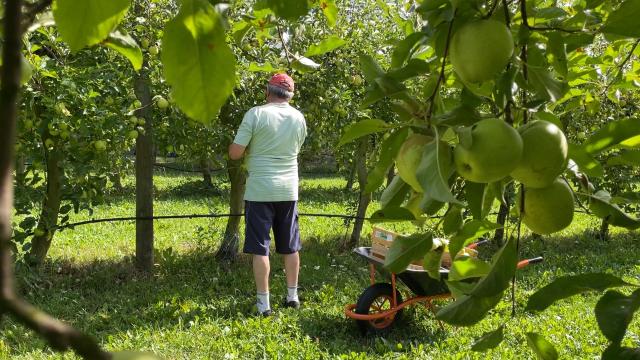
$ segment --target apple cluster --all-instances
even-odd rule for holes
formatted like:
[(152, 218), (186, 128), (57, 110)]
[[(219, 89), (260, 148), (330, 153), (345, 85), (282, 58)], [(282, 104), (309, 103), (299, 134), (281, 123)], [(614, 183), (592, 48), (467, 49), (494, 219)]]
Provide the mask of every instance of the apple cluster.
[[(453, 151), (453, 160), (457, 173), (465, 180), (478, 183), (490, 183), (513, 179), (524, 185), (524, 199), (523, 210), (520, 214), (523, 223), (535, 233), (547, 234), (559, 231), (570, 225), (573, 219), (574, 207), (573, 193), (568, 185), (560, 176), (566, 168), (568, 159), (568, 143), (561, 129), (552, 123), (545, 121), (535, 121), (515, 129), (502, 120), (490, 118), (482, 120), (458, 132), (460, 140)], [(416, 133), (409, 136), (400, 148), (396, 161), (399, 176), (417, 192), (422, 193), (424, 189), (416, 174), (416, 170), (421, 162), (427, 144), (435, 140), (430, 136)], [(520, 200), (522, 196), (518, 196), (518, 210), (520, 210)]]

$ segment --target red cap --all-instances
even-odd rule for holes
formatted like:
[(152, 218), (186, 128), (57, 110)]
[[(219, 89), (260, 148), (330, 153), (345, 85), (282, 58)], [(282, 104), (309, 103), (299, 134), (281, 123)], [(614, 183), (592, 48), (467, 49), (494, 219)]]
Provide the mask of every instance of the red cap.
[(273, 75), (269, 82), (270, 86), (271, 85), (277, 86), (288, 91), (293, 92), (294, 90), (294, 82), (292, 78), (288, 75), (285, 73), (279, 73), (274, 75)]

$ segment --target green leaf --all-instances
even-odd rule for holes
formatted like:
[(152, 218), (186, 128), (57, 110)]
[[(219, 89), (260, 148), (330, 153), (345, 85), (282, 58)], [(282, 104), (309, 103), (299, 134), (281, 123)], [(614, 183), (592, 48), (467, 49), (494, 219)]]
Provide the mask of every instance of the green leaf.
[(617, 156), (609, 158), (606, 164), (609, 166), (621, 165), (626, 166), (640, 166), (640, 150), (622, 150)]
[(432, 234), (428, 233), (421, 234), (415, 234), (408, 236), (399, 236), (393, 241), (386, 258), (384, 266), (388, 271), (395, 273), (399, 273), (405, 270), (412, 261), (423, 258), (433, 245)]
[(638, 17), (640, 17), (640, 0), (625, 0), (618, 9), (610, 13), (604, 25), (601, 29), (602, 32), (629, 37), (637, 38), (640, 37), (640, 28), (637, 21)]
[(81, 1), (73, 0), (55, 0), (52, 6), (53, 14), (59, 31), (64, 41), (68, 43), (73, 52), (77, 51), (85, 47), (97, 44), (104, 40), (116, 27), (124, 17), (130, 5), (130, 0), (85, 0)]
[(380, 204), (382, 208), (391, 207), (399, 207), (404, 201), (411, 188), (409, 184), (405, 183), (400, 176), (395, 175), (391, 182), (383, 192), (380, 199)]
[(217, 117), (220, 109), (232, 92), (235, 84), (235, 59), (233, 53), (227, 44), (222, 16), (205, 0), (183, 0), (181, 9), (177, 16), (166, 24), (163, 41), (162, 61), (166, 80), (172, 87), (172, 94), (179, 107), (190, 117), (203, 123), (209, 123)]
[(469, 181), (465, 181), (465, 198), (468, 204), (468, 208), (472, 215), (475, 220), (480, 220), (484, 217), (482, 209), (483, 207), (483, 196), (484, 198), (486, 184), (480, 183), (476, 183)]
[(370, 82), (374, 81), (379, 77), (383, 76), (385, 73), (384, 71), (371, 55), (360, 54), (359, 58), (361, 70), (366, 80)]
[(361, 137), (375, 133), (389, 130), (391, 127), (385, 122), (381, 120), (377, 119), (365, 119), (353, 124), (349, 125), (340, 139), (338, 146), (341, 146), (352, 141)]
[(265, 63), (261, 65), (255, 62), (251, 62), (247, 70), (251, 72), (265, 72), (272, 73), (276, 72), (281, 69), (279, 69), (275, 68), (271, 63)]
[(439, 247), (435, 249), (428, 252), (425, 256), (423, 262), (423, 267), (424, 269), (430, 277), (436, 280), (440, 280), (440, 270), (441, 266), (442, 256), (444, 252), (444, 247)]
[(496, 306), (500, 301), (502, 297), (502, 293), (501, 293), (491, 297), (480, 297), (472, 295), (465, 295), (460, 297), (455, 301), (438, 310), (436, 318), (452, 325), (461, 326), (470, 326), (475, 324), (484, 318), (488, 312)]
[(493, 223), (487, 220), (472, 220), (463, 225), (462, 229), (451, 239), (449, 246), (450, 252), (454, 258), (462, 248), (486, 233), (502, 227), (498, 224)]
[(503, 248), (494, 256), (494, 260), (489, 273), (478, 282), (468, 295), (462, 296), (452, 303), (439, 310), (435, 317), (452, 325), (468, 326), (472, 325), (483, 319), (489, 311), (497, 305), (514, 274), (515, 274), (517, 262), (517, 254), (515, 240), (509, 239)]
[(127, 351), (121, 351), (113, 354), (112, 360), (161, 360), (160, 358), (150, 353), (139, 352)]
[(338, 37), (339, 36), (332, 35), (317, 44), (311, 45), (305, 54), (308, 57), (320, 55), (333, 51), (343, 46), (347, 43), (346, 41)]
[(620, 343), (623, 339), (629, 325), (633, 318), (634, 313), (640, 308), (640, 290), (636, 290), (629, 297), (615, 290), (609, 290), (600, 298), (594, 309), (597, 321), (602, 334), (613, 343)]
[(630, 284), (615, 276), (609, 274), (599, 273), (590, 273), (561, 277), (537, 291), (529, 299), (526, 308), (527, 311), (540, 311), (544, 310), (557, 301), (571, 296), (589, 291), (602, 291), (612, 287), (629, 286)]
[(511, 237), (505, 244), (499, 252), (495, 254), (489, 273), (481, 279), (471, 293), (471, 295), (483, 297), (490, 297), (501, 293), (508, 288), (510, 282), (515, 274), (517, 266), (518, 260), (516, 241)]
[(412, 211), (404, 207), (394, 206), (388, 206), (384, 208), (376, 211), (370, 216), (370, 223), (395, 222), (412, 221), (416, 220), (416, 218)]
[(438, 125), (457, 126), (470, 126), (482, 119), (475, 108), (464, 104), (462, 104), (449, 112), (439, 115), (434, 118), (434, 123)]
[(322, 11), (325, 16), (330, 27), (335, 26), (338, 16), (338, 8), (334, 0), (320, 0), (319, 5)]
[(393, 133), (384, 140), (380, 146), (380, 155), (378, 161), (373, 169), (368, 173), (366, 185), (364, 189), (364, 193), (370, 193), (378, 189), (386, 178), (387, 173), (390, 167), (393, 165), (394, 159), (405, 139), (407, 138), (409, 129), (407, 128), (403, 128)]
[(600, 177), (604, 176), (604, 170), (601, 164), (594, 158), (590, 154), (586, 152), (583, 146), (574, 144), (569, 144), (569, 148), (568, 157), (576, 163), (578, 169), (570, 169), (573, 171), (579, 171), (591, 177)]
[(284, 19), (294, 21), (303, 16), (307, 14), (309, 10), (309, 5), (307, 0), (267, 0), (268, 7), (271, 8), (276, 15)]
[(558, 359), (558, 355), (557, 351), (554, 346), (541, 335), (535, 333), (529, 332), (525, 334), (527, 338), (527, 343), (529, 346), (535, 353), (540, 360), (554, 360)]
[(564, 77), (566, 77), (568, 73), (568, 69), (566, 49), (563, 38), (560, 32), (554, 31), (556, 32), (551, 32), (547, 35), (548, 39), (547, 46), (547, 54), (551, 56), (551, 63), (557, 73)]
[(611, 197), (609, 193), (603, 190), (599, 190), (594, 195), (589, 195), (590, 201), (589, 208), (593, 214), (602, 219), (606, 219), (607, 223), (611, 224), (611, 225), (625, 228), (630, 230), (634, 230), (640, 228), (640, 220), (632, 217), (626, 213), (616, 205), (611, 203)]
[(392, 54), (391, 64), (391, 68), (400, 68), (411, 55), (412, 51), (416, 45), (423, 43), (427, 38), (427, 34), (422, 32), (416, 32), (411, 34), (402, 40), (397, 43)]
[(402, 67), (402, 68), (390, 70), (387, 75), (397, 81), (402, 82), (406, 80), (420, 75), (429, 73), (430, 68), (428, 63), (426, 61), (417, 59), (410, 59), (406, 66)]
[(111, 33), (108, 38), (104, 43), (106, 46), (118, 52), (129, 60), (136, 71), (138, 71), (142, 68), (143, 58), (142, 52), (139, 47), (135, 41), (131, 36), (123, 34), (118, 31), (114, 31), (116, 32)]
[(529, 78), (529, 82), (540, 96), (553, 102), (555, 102), (562, 98), (568, 90), (568, 86), (566, 82), (559, 81), (553, 78), (551, 74), (546, 69), (535, 67), (528, 67)]
[(317, 70), (321, 67), (321, 65), (306, 57), (298, 57), (292, 62), (291, 67), (296, 70), (302, 73), (311, 72)]
[(425, 193), (435, 200), (443, 202), (458, 204), (463, 204), (455, 198), (451, 192), (448, 182), (453, 170), (453, 157), (451, 149), (447, 143), (438, 140), (437, 135), (435, 140), (430, 142), (424, 146), (424, 152), (421, 161), (416, 170), (416, 176)]
[(483, 352), (494, 348), (498, 346), (504, 339), (504, 325), (500, 325), (496, 330), (491, 331), (484, 334), (479, 338), (475, 341), (471, 348), (472, 351)]
[(450, 205), (449, 209), (445, 216), (443, 220), (443, 224), (442, 228), (445, 235), (450, 235), (456, 233), (462, 227), (463, 221), (463, 208), (457, 205), (453, 204), (454, 205)]
[(468, 256), (463, 256), (455, 259), (452, 263), (448, 278), (451, 281), (455, 281), (486, 276), (491, 271), (491, 265), (488, 263), (480, 259)]
[(629, 118), (610, 122), (587, 139), (582, 145), (585, 151), (589, 154), (594, 155), (616, 145), (622, 145), (632, 147), (640, 146), (640, 119), (634, 118)]

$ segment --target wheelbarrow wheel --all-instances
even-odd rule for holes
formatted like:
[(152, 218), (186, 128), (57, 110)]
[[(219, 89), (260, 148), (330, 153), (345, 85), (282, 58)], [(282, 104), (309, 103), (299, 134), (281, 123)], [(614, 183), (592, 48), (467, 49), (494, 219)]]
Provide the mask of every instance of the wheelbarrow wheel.
[[(393, 296), (393, 289), (390, 283), (376, 283), (367, 288), (361, 295), (358, 300), (354, 311), (359, 314), (373, 314), (383, 312), (392, 308)], [(358, 327), (363, 334), (371, 333), (378, 335), (388, 332), (392, 327), (401, 317), (402, 313), (402, 309), (387, 317), (371, 320), (357, 320)], [(396, 288), (396, 305), (403, 301), (400, 293)]]

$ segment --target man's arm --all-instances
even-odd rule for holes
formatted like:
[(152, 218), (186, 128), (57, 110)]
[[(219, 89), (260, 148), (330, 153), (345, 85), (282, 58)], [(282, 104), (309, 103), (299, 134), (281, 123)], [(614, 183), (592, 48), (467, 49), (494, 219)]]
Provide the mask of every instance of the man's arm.
[(228, 151), (229, 153), (229, 158), (232, 160), (238, 160), (242, 158), (244, 156), (246, 147), (235, 143), (230, 144)]

